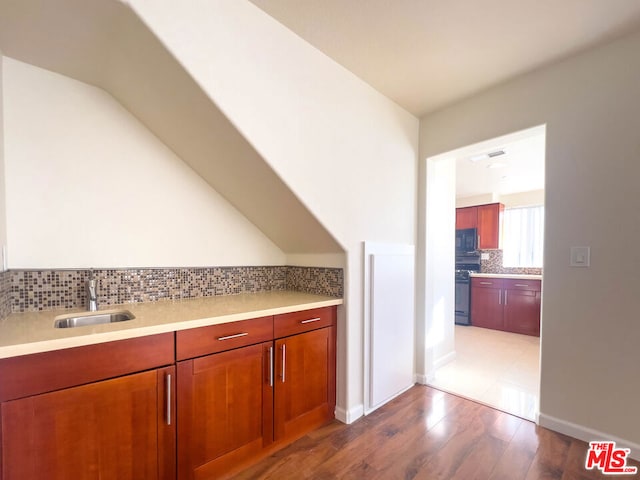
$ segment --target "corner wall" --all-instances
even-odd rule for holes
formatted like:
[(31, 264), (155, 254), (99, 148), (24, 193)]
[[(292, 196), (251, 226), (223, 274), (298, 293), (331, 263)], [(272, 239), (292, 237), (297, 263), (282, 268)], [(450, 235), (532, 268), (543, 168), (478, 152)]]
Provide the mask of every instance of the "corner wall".
[(108, 94), (102, 90), (64, 76), (4, 57), (4, 131), (7, 190), (7, 218), (10, 268), (173, 267), (206, 266), (284, 265), (286, 257), (282, 251)]
[[(640, 33), (635, 33), (598, 48), (511, 81), (421, 119), (420, 146), (420, 167), (424, 170), (426, 157), (544, 123), (547, 131), (545, 199), (546, 215), (541, 350), (542, 354), (540, 420), (541, 424), (587, 440), (601, 437), (622, 442), (633, 448), (632, 455), (637, 457), (640, 446), (640, 416), (638, 410), (640, 383), (636, 381), (640, 358), (637, 304), (638, 278), (637, 267), (640, 263), (638, 205), (640, 106), (640, 63), (636, 60), (640, 46)], [(577, 245), (591, 245), (591, 268), (569, 268), (569, 247)]]
[[(134, 0), (130, 2), (134, 10), (301, 201), (347, 251), (345, 270), (345, 305), (340, 311), (338, 339), (338, 413), (341, 419), (351, 421), (363, 414), (363, 241), (415, 245), (416, 219), (418, 120), (316, 49), (248, 1), (185, 2), (177, 9), (174, 1), (166, 0), (150, 2)], [(295, 258), (302, 262), (309, 258), (303, 255)]]

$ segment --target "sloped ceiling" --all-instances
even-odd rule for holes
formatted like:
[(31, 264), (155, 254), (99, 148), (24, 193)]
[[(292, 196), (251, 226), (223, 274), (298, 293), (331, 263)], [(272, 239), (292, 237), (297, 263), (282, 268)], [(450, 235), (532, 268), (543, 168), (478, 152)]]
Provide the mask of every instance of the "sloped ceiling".
[(496, 84), (594, 46), (640, 27), (640, 2), (636, 0), (340, 0), (249, 0), (254, 4), (414, 115), (420, 116)]
[(286, 253), (338, 253), (343, 251), (340, 245), (234, 127), (225, 116), (125, 3), (112, 0), (3, 0), (0, 4), (0, 48), (5, 55), (79, 80), (102, 88), (112, 95)]

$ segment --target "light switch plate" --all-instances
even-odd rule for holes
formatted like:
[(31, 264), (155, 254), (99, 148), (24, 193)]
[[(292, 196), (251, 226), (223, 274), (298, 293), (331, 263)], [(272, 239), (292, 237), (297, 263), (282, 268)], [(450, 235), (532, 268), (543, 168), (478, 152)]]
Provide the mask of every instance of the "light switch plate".
[(482, 253), (481, 254), (481, 260), (489, 260), (490, 256), (489, 253), (485, 252), (484, 252)]
[(570, 247), (570, 266), (575, 267), (590, 267), (590, 247)]

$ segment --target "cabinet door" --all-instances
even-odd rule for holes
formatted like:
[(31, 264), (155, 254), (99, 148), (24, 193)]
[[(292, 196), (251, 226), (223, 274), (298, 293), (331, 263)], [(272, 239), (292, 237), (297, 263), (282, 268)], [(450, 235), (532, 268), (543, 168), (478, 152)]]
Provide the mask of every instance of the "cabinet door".
[(45, 479), (68, 480), (112, 480), (167, 479), (175, 478), (175, 430), (165, 403), (172, 398), (165, 392), (172, 384), (164, 379), (175, 370), (170, 367), (6, 402), (0, 406), (2, 418), (2, 480), (40, 480)]
[(502, 213), (504, 210), (504, 205), (496, 203), (494, 204), (482, 205), (477, 207), (478, 237), (479, 235), (478, 249), (495, 249), (500, 248), (500, 240), (502, 224)]
[(503, 318), (502, 293), (502, 289), (496, 288), (484, 288), (472, 286), (471, 293), (471, 325), (479, 327), (502, 330), (504, 329)]
[(505, 330), (516, 333), (536, 336), (540, 336), (540, 292), (528, 290), (514, 290), (510, 289), (505, 291), (504, 308), (504, 316)]
[(178, 478), (182, 480), (210, 478), (219, 478), (260, 453), (264, 447), (273, 441), (273, 398), (272, 377), (273, 341), (244, 347), (178, 363)]
[(477, 224), (478, 220), (477, 215), (477, 207), (466, 207), (462, 208), (456, 208), (456, 230), (462, 229), (477, 228)]
[(323, 424), (334, 418), (335, 400), (335, 327), (328, 327), (276, 340), (276, 375), (274, 421), (275, 439), (279, 441), (286, 439), (294, 439)]

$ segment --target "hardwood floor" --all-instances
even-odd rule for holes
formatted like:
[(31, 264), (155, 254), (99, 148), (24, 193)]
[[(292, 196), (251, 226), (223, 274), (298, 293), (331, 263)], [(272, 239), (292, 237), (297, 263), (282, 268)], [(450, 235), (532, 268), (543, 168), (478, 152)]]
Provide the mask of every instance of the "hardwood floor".
[[(474, 402), (426, 386), (416, 386), (380, 409), (348, 426), (335, 421), (315, 431), (236, 476), (234, 480), (275, 479), (372, 479), (378, 480), (408, 479), (477, 479), (533, 480), (542, 479), (585, 480), (608, 478), (595, 470), (590, 471), (583, 469), (587, 448), (586, 443), (537, 426), (533, 423)], [(622, 475), (617, 478), (638, 478), (634, 475)], [(640, 465), (630, 460), (627, 465)]]

